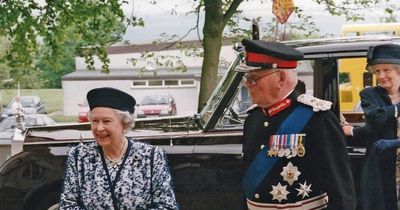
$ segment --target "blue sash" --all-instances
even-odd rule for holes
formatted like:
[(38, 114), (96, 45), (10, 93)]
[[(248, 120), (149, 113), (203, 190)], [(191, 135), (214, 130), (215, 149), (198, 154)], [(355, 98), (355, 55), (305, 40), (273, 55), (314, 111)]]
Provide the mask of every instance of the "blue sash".
[[(266, 146), (258, 153), (256, 157), (250, 165), (245, 174), (243, 182), (245, 192), (248, 199), (254, 199), (254, 193), (265, 177), (268, 173), (271, 168), (272, 168), (279, 158), (277, 157), (268, 157), (267, 152), (270, 146)], [(279, 128), (276, 134), (278, 135), (285, 134), (295, 134), (301, 132), (311, 117), (313, 113), (312, 109), (310, 107), (302, 105), (298, 105), (294, 110), (284, 121)]]

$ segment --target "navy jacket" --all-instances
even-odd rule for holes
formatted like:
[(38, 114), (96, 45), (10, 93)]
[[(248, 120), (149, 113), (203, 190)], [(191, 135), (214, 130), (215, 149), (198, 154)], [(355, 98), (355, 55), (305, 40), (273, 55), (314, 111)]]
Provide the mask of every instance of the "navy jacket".
[(374, 147), (374, 143), (381, 139), (391, 139), (395, 140), (397, 137), (397, 121), (395, 117), (395, 106), (392, 104), (387, 91), (379, 86), (376, 87), (370, 87), (366, 88), (360, 92), (361, 100), (361, 105), (364, 111), (367, 123), (371, 129), (369, 133), (366, 162), (363, 171), (363, 175), (361, 185), (363, 201), (362, 201), (364, 210), (374, 210), (378, 209), (393, 210), (397, 210), (396, 185), (395, 181), (396, 159), (396, 153), (394, 149), (386, 151), (384, 154), (375, 154)]
[[(304, 128), (301, 133), (306, 134), (305, 147), (306, 152), (304, 157), (296, 157), (288, 159), (284, 157), (279, 159), (269, 172), (259, 187), (256, 192), (260, 196), (255, 202), (266, 203), (294, 203), (302, 200), (297, 191), (298, 185), (306, 182), (311, 185), (311, 190), (310, 197), (316, 196), (322, 193), (327, 193), (329, 198), (328, 209), (337, 210), (355, 210), (356, 199), (353, 180), (348, 153), (346, 148), (345, 137), (337, 117), (330, 111), (315, 112)], [(244, 124), (244, 143), (243, 147), (244, 159), (244, 169), (246, 170), (262, 147), (262, 145), (268, 146), (268, 140), (270, 135), (274, 135), (281, 124), (288, 116), (299, 104), (296, 99), (298, 94), (294, 92), (288, 97), (292, 99), (292, 104), (287, 108), (275, 115), (271, 116), (264, 114), (260, 107), (251, 110)], [(283, 183), (281, 174), (284, 167), (288, 165), (289, 161), (295, 165), (301, 173), (298, 180), (292, 185), (286, 186), (289, 193), (286, 199), (279, 202), (274, 200), (270, 192), (278, 183)]]

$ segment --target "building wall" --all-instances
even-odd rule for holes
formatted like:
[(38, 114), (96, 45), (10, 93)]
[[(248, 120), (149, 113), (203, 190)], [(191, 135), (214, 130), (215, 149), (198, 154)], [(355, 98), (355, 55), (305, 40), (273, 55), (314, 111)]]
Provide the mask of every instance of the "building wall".
[[(125, 69), (140, 68), (153, 65), (151, 59), (147, 60), (141, 60), (141, 53), (136, 52), (134, 53), (110, 54), (108, 56), (110, 60), (109, 67), (110, 65), (110, 69)], [(168, 56), (173, 57), (178, 56), (180, 59), (188, 68), (193, 67), (198, 67), (202, 65), (202, 57), (189, 57), (184, 55), (184, 53), (179, 50), (166, 50), (164, 51), (160, 51), (154, 52), (155, 56)], [(220, 59), (228, 62), (232, 62), (236, 57), (236, 53), (233, 49), (233, 45), (229, 45), (225, 46), (222, 46), (220, 55)], [(87, 65), (85, 62), (84, 58), (80, 57), (76, 57), (75, 62), (76, 70), (81, 70), (81, 69), (85, 70)], [(95, 63), (95, 69), (101, 69), (101, 64), (96, 56), (94, 59)], [(137, 59), (135, 66), (129, 60), (133, 58)], [(157, 68), (156, 65), (152, 67)]]
[(151, 87), (134, 87), (132, 84), (132, 80), (99, 80), (77, 81), (63, 81), (62, 84), (64, 92), (63, 107), (64, 111), (64, 115), (73, 116), (77, 115), (79, 110), (79, 104), (84, 102), (86, 97), (87, 92), (91, 89), (99, 87), (113, 87), (129, 93), (136, 99), (139, 104), (143, 97), (147, 95), (171, 95), (175, 99), (177, 106), (177, 115), (183, 115), (194, 114), (197, 110), (199, 87), (199, 81), (193, 78), (195, 84), (186, 86), (173, 86)]

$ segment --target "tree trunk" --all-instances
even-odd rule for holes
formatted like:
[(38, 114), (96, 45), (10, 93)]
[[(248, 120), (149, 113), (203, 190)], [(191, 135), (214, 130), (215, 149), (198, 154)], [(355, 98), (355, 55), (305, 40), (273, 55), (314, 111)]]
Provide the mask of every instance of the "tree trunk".
[(222, 0), (205, 0), (205, 21), (203, 30), (204, 38), (203, 43), (204, 53), (204, 57), (202, 67), (201, 79), (199, 99), (198, 104), (198, 109), (199, 111), (204, 107), (217, 84), (219, 80), (218, 75), (218, 71), (219, 57), (221, 49), (222, 43), (222, 35), (224, 27), (224, 22), (222, 7)]

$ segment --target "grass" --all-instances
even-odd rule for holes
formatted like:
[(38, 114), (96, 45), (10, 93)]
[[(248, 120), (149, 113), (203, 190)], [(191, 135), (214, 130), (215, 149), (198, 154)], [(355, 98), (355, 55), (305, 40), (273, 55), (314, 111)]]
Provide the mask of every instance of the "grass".
[[(65, 116), (61, 113), (63, 113), (63, 89), (20, 89), (20, 95), (34, 95), (39, 96), (44, 103), (47, 111), (50, 116), (57, 122), (76, 122), (77, 116)], [(17, 95), (17, 89), (0, 89), (0, 103), (1, 107), (7, 105), (12, 98)]]

